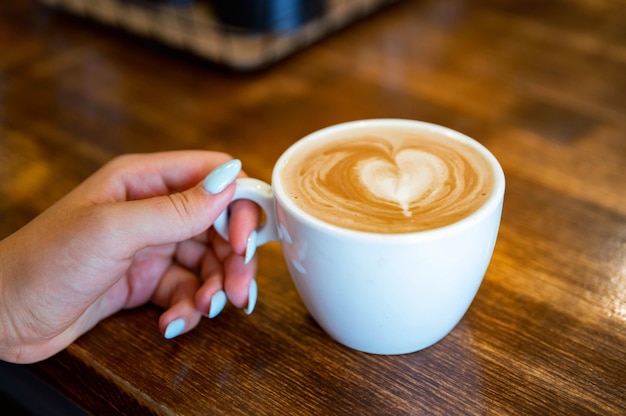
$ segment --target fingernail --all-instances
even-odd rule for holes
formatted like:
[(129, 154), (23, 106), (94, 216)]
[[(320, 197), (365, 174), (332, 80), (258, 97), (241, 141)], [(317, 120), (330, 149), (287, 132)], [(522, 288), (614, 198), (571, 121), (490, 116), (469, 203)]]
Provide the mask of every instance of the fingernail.
[(242, 167), (241, 161), (237, 159), (233, 159), (217, 167), (204, 179), (203, 184), (204, 189), (211, 194), (215, 195), (221, 192), (235, 180), (240, 172)]
[(255, 252), (256, 252), (257, 242), (257, 234), (256, 230), (253, 230), (248, 238), (246, 247), (244, 263), (248, 264), (254, 256)]
[(185, 321), (183, 318), (179, 318), (169, 323), (165, 331), (164, 336), (167, 339), (171, 339), (176, 337), (181, 334), (185, 327)]
[(254, 310), (257, 301), (258, 291), (257, 284), (255, 279), (252, 279), (250, 283), (249, 289), (248, 304), (244, 311), (248, 315), (250, 315)]
[(227, 298), (225, 292), (222, 290), (220, 290), (214, 294), (211, 299), (210, 308), (208, 318), (212, 319), (219, 315), (224, 308), (226, 304)]

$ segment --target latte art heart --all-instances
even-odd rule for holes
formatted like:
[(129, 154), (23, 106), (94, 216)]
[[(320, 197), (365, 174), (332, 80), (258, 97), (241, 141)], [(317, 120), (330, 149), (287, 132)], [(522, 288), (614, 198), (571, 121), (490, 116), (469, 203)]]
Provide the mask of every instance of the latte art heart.
[(321, 220), (341, 227), (376, 233), (401, 233), (427, 230), (448, 225), (468, 216), (482, 206), (492, 193), (493, 183), (493, 171), (481, 153), (470, 144), (435, 133), (398, 128), (367, 129), (363, 132), (351, 131), (349, 135), (338, 134), (299, 147), (281, 171), (281, 179), (293, 202), (304, 211)]
[(372, 158), (360, 162), (357, 167), (359, 178), (365, 187), (373, 194), (378, 197), (398, 204), (402, 209), (405, 216), (411, 216), (410, 206), (412, 202), (418, 201), (428, 194), (440, 188), (447, 177), (446, 165), (434, 155), (416, 149), (407, 149), (397, 153), (392, 161)]

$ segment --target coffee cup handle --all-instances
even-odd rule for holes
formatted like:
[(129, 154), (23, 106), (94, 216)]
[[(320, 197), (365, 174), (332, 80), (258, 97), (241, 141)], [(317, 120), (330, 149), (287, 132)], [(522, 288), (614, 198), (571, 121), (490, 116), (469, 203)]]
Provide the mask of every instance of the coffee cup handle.
[[(252, 178), (240, 178), (236, 180), (236, 190), (232, 200), (247, 199), (257, 203), (265, 213), (265, 222), (257, 228), (257, 247), (262, 245), (270, 241), (279, 241), (279, 239), (274, 212), (274, 202), (273, 193), (270, 185), (260, 180)], [(213, 226), (220, 236), (222, 236), (225, 240), (229, 241), (229, 211), (227, 207), (218, 217), (214, 222)]]

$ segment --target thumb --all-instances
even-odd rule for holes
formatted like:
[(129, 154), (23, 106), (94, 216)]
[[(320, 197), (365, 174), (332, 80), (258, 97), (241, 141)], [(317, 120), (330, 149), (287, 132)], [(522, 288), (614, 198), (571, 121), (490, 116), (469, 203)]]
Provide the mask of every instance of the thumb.
[(186, 240), (207, 230), (215, 220), (229, 205), (233, 197), (235, 190), (234, 182), (241, 169), (241, 163), (237, 160), (232, 160), (220, 166), (210, 173), (203, 182), (183, 192), (114, 204), (119, 212), (111, 214), (119, 219), (120, 223), (114, 221), (127, 244), (126, 248), (136, 251), (145, 247), (180, 242)]

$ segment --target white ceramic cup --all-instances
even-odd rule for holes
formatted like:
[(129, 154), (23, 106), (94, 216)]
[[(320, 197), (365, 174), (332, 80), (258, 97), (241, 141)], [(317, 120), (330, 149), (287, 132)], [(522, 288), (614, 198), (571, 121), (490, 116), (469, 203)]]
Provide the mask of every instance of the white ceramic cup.
[[(257, 246), (270, 241), (280, 241), (285, 260), (296, 288), (307, 309), (320, 326), (335, 340), (353, 349), (376, 354), (403, 354), (417, 351), (430, 346), (445, 337), (462, 318), (476, 295), (490, 261), (498, 232), (503, 203), (505, 180), (501, 166), (493, 155), (478, 142), (460, 133), (441, 126), (411, 120), (373, 119), (335, 125), (310, 134), (294, 144), (281, 155), (273, 170), (272, 186), (256, 179), (239, 179), (234, 199), (249, 199), (259, 204), (265, 212), (266, 220), (258, 230)], [(492, 167), (495, 176), (493, 193), (477, 211), (453, 224), (432, 230), (397, 234), (371, 233), (343, 228), (323, 222), (299, 208), (287, 195), (281, 181), (281, 168), (304, 142), (319, 140), (337, 131), (367, 126), (399, 126), (421, 131), (426, 130), (438, 132), (448, 140), (460, 140), (470, 144), (480, 152)], [(227, 239), (228, 218), (225, 211), (214, 224), (218, 232)]]

